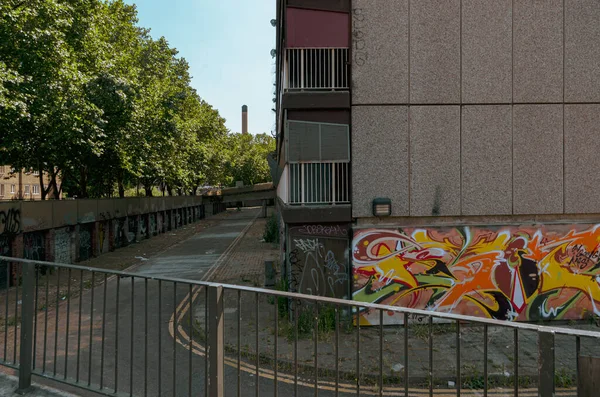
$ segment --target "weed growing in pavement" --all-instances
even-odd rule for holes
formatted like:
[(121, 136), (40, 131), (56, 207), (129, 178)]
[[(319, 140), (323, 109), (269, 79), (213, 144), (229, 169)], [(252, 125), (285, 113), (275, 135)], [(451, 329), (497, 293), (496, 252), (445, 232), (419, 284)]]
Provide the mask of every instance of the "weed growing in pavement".
[(277, 219), (276, 214), (273, 214), (268, 220), (266, 224), (265, 229), (263, 236), (264, 241), (270, 243), (279, 243), (279, 223)]
[[(409, 327), (412, 333), (416, 338), (424, 340), (428, 340), (429, 336), (429, 324), (410, 324)], [(436, 323), (432, 324), (432, 335), (441, 335), (456, 332), (456, 323), (453, 322), (449, 324), (438, 324)]]
[(564, 368), (560, 368), (559, 370), (555, 371), (554, 379), (555, 386), (558, 388), (568, 388), (572, 386), (573, 386), (574, 382), (573, 375), (570, 373)]

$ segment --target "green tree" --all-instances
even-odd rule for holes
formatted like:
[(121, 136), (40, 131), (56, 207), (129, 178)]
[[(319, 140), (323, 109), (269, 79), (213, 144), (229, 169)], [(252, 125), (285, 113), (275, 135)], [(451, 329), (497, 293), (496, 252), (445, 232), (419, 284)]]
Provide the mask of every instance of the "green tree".
[(267, 134), (259, 134), (254, 136), (249, 134), (230, 134), (228, 138), (228, 153), (226, 165), (225, 185), (234, 186), (236, 181), (242, 181), (246, 185), (251, 185), (271, 181), (270, 169), (267, 160), (267, 155), (275, 150), (275, 139), (271, 136)]

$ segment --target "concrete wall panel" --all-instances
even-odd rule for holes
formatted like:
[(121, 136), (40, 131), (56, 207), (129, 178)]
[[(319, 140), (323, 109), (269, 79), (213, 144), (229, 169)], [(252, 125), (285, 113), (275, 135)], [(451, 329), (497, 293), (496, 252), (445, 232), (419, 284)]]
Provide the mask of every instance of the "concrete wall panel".
[(563, 130), (562, 105), (515, 105), (513, 112), (513, 200), (515, 214), (551, 214), (563, 212)]
[(139, 199), (140, 205), (140, 213), (144, 214), (149, 212), (150, 210), (150, 202), (151, 198), (147, 197), (144, 197)]
[(128, 198), (126, 199), (127, 203), (127, 215), (137, 215), (141, 213), (141, 207), (140, 198)]
[(460, 106), (415, 106), (410, 108), (410, 216), (416, 216), (460, 215)]
[(185, 197), (179, 196), (175, 196), (177, 197), (173, 197), (173, 203), (174, 207), (172, 208), (177, 208), (177, 209), (181, 208), (185, 206)]
[(105, 220), (112, 219), (115, 215), (115, 199), (102, 199), (98, 200), (97, 217), (98, 220)]
[(587, 101), (600, 102), (600, 3), (596, 0), (565, 0), (565, 100), (571, 102), (580, 102)]
[(49, 229), (53, 227), (53, 223), (52, 216), (53, 214), (51, 201), (25, 201), (21, 203), (22, 219), (22, 223), (21, 227), (23, 232), (28, 232), (32, 231)]
[(353, 108), (352, 151), (352, 209), (354, 217), (367, 217), (372, 216), (372, 199), (379, 197), (386, 197), (392, 200), (392, 215), (397, 216), (408, 215), (408, 131), (407, 108), (399, 106), (381, 107), (361, 107)]
[(77, 211), (78, 223), (89, 223), (93, 222), (97, 219), (98, 213), (98, 200), (89, 199), (91, 200), (83, 199), (76, 200), (77, 204)]
[(408, 0), (354, 0), (352, 19), (353, 42), (352, 52), (353, 56), (352, 65), (352, 100), (354, 104), (406, 103), (408, 99)]
[(487, 103), (510, 102), (512, 97), (512, 0), (462, 0), (462, 99), (463, 103)]
[(73, 225), (77, 225), (78, 214), (78, 210), (77, 208), (78, 204), (76, 200), (62, 200), (58, 201), (52, 201), (53, 211), (53, 227), (59, 227)]
[(600, 105), (566, 105), (565, 110), (565, 173), (564, 177), (565, 189), (565, 213), (600, 213), (600, 200), (598, 200), (598, 189), (600, 185), (600, 138)]
[(514, 25), (513, 29), (514, 39), (514, 101), (519, 102), (557, 102), (563, 100), (563, 28), (563, 0), (547, 0), (543, 1), (523, 0), (514, 0)]
[(461, 142), (462, 192), (462, 215), (473, 215), (512, 214), (512, 209), (512, 120), (511, 109), (509, 105), (499, 105), (495, 106), (467, 106), (463, 107)]
[(410, 3), (410, 103), (457, 103), (460, 99), (460, 0), (446, 0), (442, 2), (437, 0), (419, 0)]
[(127, 214), (128, 207), (128, 203), (126, 199), (114, 199), (113, 205), (114, 211), (114, 216), (117, 218), (125, 217)]
[(168, 196), (164, 198), (164, 208), (165, 210), (169, 210), (173, 209), (174, 202), (173, 197)]

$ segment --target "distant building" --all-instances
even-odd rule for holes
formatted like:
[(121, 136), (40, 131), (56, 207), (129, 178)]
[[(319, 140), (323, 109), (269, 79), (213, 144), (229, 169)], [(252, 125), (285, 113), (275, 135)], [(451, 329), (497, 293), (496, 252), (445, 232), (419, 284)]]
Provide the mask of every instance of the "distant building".
[[(0, 201), (5, 200), (41, 200), (42, 196), (41, 191), (42, 187), (40, 183), (38, 171), (31, 171), (21, 170), (17, 172), (9, 165), (0, 165)], [(44, 174), (44, 183), (47, 187), (50, 182), (50, 178)], [(47, 198), (53, 198), (53, 192), (50, 190)]]

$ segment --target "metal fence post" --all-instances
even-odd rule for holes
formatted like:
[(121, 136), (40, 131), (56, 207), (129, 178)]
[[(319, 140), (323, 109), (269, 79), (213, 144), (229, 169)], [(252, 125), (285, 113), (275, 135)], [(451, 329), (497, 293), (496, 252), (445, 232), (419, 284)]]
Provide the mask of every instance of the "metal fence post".
[(555, 393), (554, 374), (555, 376), (555, 352), (554, 333), (546, 332), (538, 332), (538, 347), (539, 351), (538, 360), (538, 375), (539, 373), (538, 394), (539, 397), (554, 397)]
[(32, 348), (34, 305), (34, 297), (35, 265), (32, 263), (22, 263), (22, 285), (23, 289), (22, 296), (21, 323), (19, 363), (19, 383), (17, 393), (24, 394), (31, 386), (32, 358)]
[(209, 396), (220, 397), (224, 396), (224, 363), (223, 359), (224, 337), (224, 321), (223, 286), (209, 286), (208, 291), (209, 334), (208, 356), (209, 354), (209, 376), (207, 380), (209, 383)]

